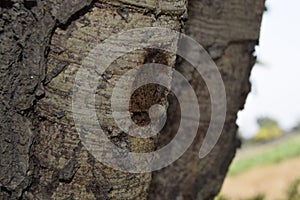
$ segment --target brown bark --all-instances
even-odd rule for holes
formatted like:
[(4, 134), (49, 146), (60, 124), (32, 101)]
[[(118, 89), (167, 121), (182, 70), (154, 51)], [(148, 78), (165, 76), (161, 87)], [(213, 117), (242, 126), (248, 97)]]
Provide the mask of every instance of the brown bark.
[[(177, 161), (173, 165), (162, 170), (154, 173), (150, 193), (150, 199), (211, 199), (218, 194), (221, 187), (230, 163), (234, 156), (236, 149), (240, 146), (240, 142), (236, 136), (237, 128), (235, 123), (237, 116), (237, 112), (242, 109), (247, 95), (250, 89), (250, 85), (249, 80), (250, 72), (255, 62), (254, 49), (258, 42), (261, 21), (264, 8), (264, 1), (241, 1), (237, 0), (219, 1), (190, 0), (188, 6), (189, 18), (185, 25), (185, 32), (199, 42), (209, 53), (216, 63), (222, 76), (226, 88), (227, 104), (227, 114), (223, 132), (217, 144), (209, 155), (201, 160), (197, 159), (197, 155), (202, 143), (210, 121), (210, 97), (206, 86), (199, 74), (185, 62), (177, 64), (176, 68), (187, 77), (197, 93), (199, 101), (201, 116), (200, 126), (197, 137), (188, 151)], [(175, 103), (169, 107), (168, 124), (159, 140), (163, 145), (172, 138), (172, 133), (176, 132), (177, 127), (173, 126), (178, 120), (180, 115), (178, 106), (173, 98), (169, 101)]]
[[(0, 2), (0, 64), (1, 68), (0, 75), (1, 98), (0, 111), (0, 142), (1, 148), (0, 199), (211, 199), (218, 193), (239, 142), (236, 138), (236, 114), (242, 107), (249, 89), (249, 73), (255, 61), (253, 52), (258, 40), (261, 18), (264, 7), (264, 1), (242, 1), (236, 0), (218, 1), (190, 0), (187, 8), (185, 0), (125, 0), (113, 1), (103, 0), (93, 1), (66, 0), (62, 1), (7, 0)], [(201, 112), (200, 128), (195, 142), (183, 156), (171, 166), (154, 173), (133, 174), (114, 170), (100, 163), (81, 143), (72, 118), (72, 89), (76, 73), (83, 59), (95, 44), (104, 40), (114, 33), (139, 27), (165, 27), (177, 31), (183, 30), (205, 47), (218, 65), (226, 87), (228, 105), (228, 111), (224, 131), (218, 143), (211, 153), (202, 160), (198, 160), (198, 152), (210, 119), (210, 103), (208, 91), (200, 75), (185, 62), (177, 62), (176, 69), (187, 77), (198, 95)], [(111, 140), (117, 145), (136, 152), (148, 152), (170, 141), (176, 129), (179, 116), (178, 107), (174, 98), (169, 97), (168, 123), (158, 138), (138, 139), (127, 135), (118, 129), (111, 116), (109, 101), (114, 82), (125, 72), (142, 64), (152, 62), (174, 66), (175, 56), (166, 52), (149, 49), (135, 51), (119, 59), (110, 66), (104, 80), (99, 82), (96, 99), (98, 115), (102, 126)], [(139, 125), (148, 124), (149, 118), (146, 112), (152, 104), (157, 103), (167, 106), (167, 91), (157, 94), (158, 85), (149, 85), (135, 92), (131, 100), (132, 119)], [(176, 48), (176, 39), (166, 36), (161, 41), (164, 45)], [(186, 8), (189, 14), (189, 20), (184, 24)]]

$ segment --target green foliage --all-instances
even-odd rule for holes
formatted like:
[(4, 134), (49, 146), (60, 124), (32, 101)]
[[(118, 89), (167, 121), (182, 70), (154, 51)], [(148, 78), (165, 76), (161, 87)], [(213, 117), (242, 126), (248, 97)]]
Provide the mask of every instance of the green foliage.
[(259, 194), (249, 199), (246, 200), (264, 200), (265, 199), (265, 195), (263, 194)]
[(300, 198), (300, 179), (297, 179), (299, 180), (294, 181), (291, 185), (288, 191), (287, 196), (287, 200), (299, 200)]
[(253, 139), (256, 141), (264, 141), (280, 137), (282, 135), (282, 131), (279, 125), (276, 120), (269, 118), (263, 117), (265, 118), (261, 118), (257, 119), (257, 122), (260, 128), (259, 129), (259, 130)]
[(281, 130), (278, 126), (273, 126), (275, 127), (265, 128), (260, 128), (256, 135), (255, 134), (254, 140), (257, 141), (265, 141), (280, 137), (282, 135), (282, 131)]
[[(265, 199), (265, 195), (261, 194), (259, 194), (251, 198), (245, 199), (243, 200), (264, 200)], [(215, 199), (216, 200), (233, 200), (229, 198), (222, 195), (218, 195)]]
[(258, 118), (257, 121), (258, 125), (261, 127), (267, 128), (275, 126), (278, 126), (278, 122), (275, 120), (271, 118), (267, 117), (260, 117), (262, 118)]
[(267, 164), (272, 164), (280, 162), (287, 159), (295, 157), (300, 155), (300, 137), (298, 136), (296, 137), (289, 138), (282, 140), (279, 144), (272, 146), (269, 148), (261, 152), (247, 156), (238, 160), (234, 160), (229, 169), (228, 175), (236, 175), (245, 171), (255, 166), (259, 166)]
[(218, 195), (214, 200), (230, 200), (230, 199), (222, 195)]

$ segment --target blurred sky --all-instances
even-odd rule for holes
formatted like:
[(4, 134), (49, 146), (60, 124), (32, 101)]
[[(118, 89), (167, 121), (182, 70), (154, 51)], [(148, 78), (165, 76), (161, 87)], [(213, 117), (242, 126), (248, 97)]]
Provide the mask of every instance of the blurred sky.
[(280, 0), (268, 0), (266, 5), (268, 10), (263, 17), (262, 27), (261, 31), (260, 44), (257, 48), (256, 54), (259, 61), (263, 64), (257, 64), (254, 68), (251, 75), (252, 91), (249, 95), (245, 105), (245, 109), (238, 114), (238, 123), (242, 136), (247, 137), (253, 136), (257, 129), (256, 118), (265, 116), (277, 119), (283, 129), (288, 130), (295, 126), (296, 122), (300, 121), (300, 50), (300, 0), (290, 0), (286, 1)]

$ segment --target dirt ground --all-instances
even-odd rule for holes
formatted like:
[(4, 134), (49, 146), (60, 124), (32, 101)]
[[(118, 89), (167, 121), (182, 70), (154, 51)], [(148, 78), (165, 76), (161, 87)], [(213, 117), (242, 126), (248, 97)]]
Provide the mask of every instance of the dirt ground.
[(261, 166), (263, 167), (256, 167), (236, 176), (226, 178), (221, 191), (221, 194), (234, 200), (249, 198), (254, 196), (258, 194), (265, 194), (267, 200), (285, 199), (286, 193), (289, 187), (292, 182), (300, 177), (300, 157), (290, 159), (282, 162), (275, 165)]

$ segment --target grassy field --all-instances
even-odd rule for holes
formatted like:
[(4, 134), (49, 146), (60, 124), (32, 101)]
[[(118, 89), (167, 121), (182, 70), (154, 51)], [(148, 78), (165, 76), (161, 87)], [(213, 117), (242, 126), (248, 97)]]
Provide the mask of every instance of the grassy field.
[(286, 159), (289, 159), (295, 157), (300, 156), (300, 134), (288, 137), (274, 143), (263, 145), (263, 147), (258, 150), (251, 150), (251, 147), (249, 147), (250, 153), (238, 155), (240, 154), (238, 153), (237, 157), (230, 166), (228, 175), (233, 176), (241, 173), (255, 166), (260, 166), (270, 164), (275, 164), (280, 162)]

